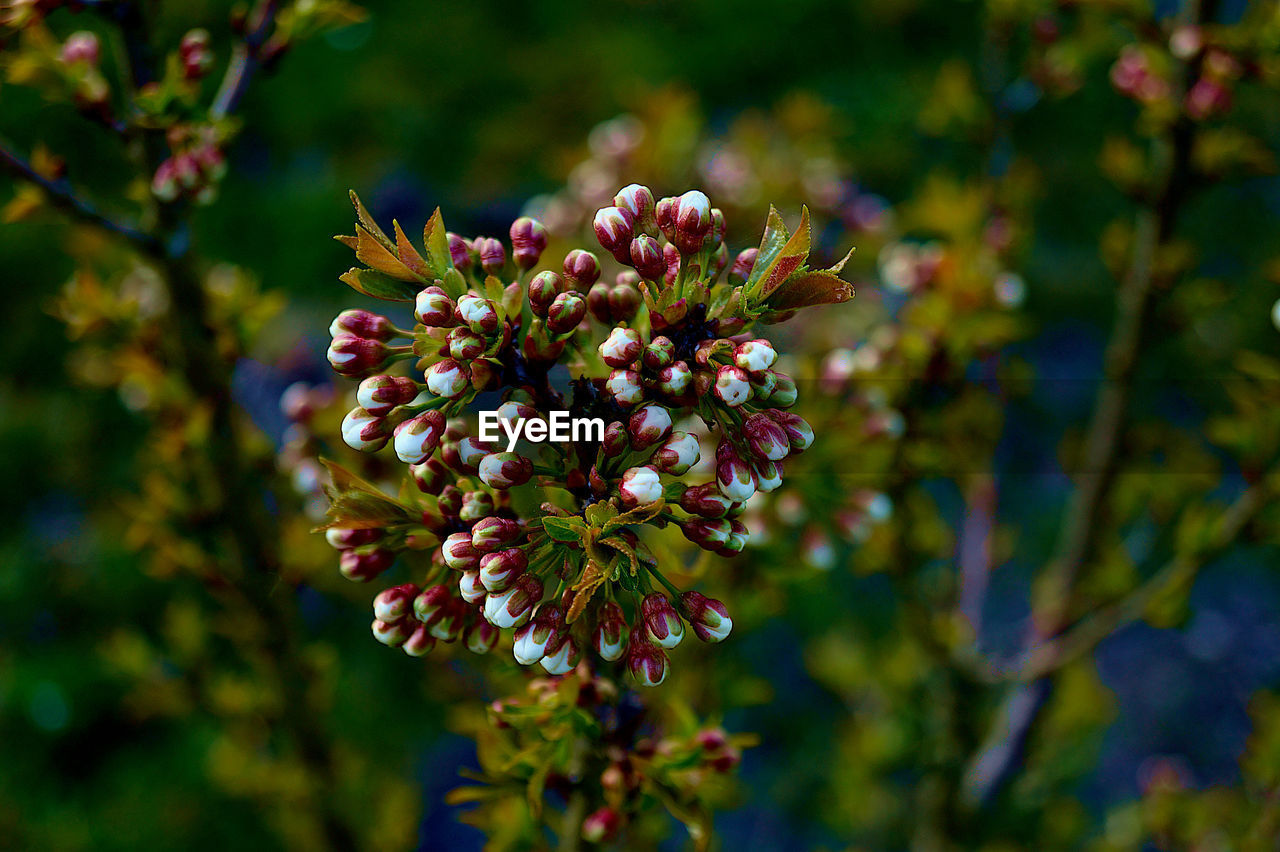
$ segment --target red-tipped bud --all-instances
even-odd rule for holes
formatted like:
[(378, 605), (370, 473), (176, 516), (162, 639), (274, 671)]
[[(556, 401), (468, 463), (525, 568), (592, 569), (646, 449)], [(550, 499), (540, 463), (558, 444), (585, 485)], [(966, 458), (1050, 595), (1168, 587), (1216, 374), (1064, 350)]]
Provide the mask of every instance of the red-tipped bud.
[(655, 336), (644, 349), (642, 357), (644, 366), (654, 370), (659, 370), (671, 364), (674, 359), (675, 347), (671, 339), (665, 336)]
[(543, 592), (543, 583), (531, 574), (527, 573), (521, 575), (511, 587), (500, 593), (492, 593), (486, 597), (484, 608), (484, 617), (492, 624), (501, 629), (523, 626), (529, 619), (535, 606), (540, 602)]
[(432, 458), (420, 464), (414, 464), (410, 466), (410, 473), (418, 489), (424, 493), (438, 496), (446, 483), (447, 471), (445, 467), (439, 460)]
[(622, 825), (622, 817), (613, 807), (603, 806), (590, 814), (584, 819), (581, 828), (581, 837), (589, 843), (598, 844), (606, 843), (616, 838)]
[(528, 297), (531, 310), (535, 316), (546, 317), (551, 304), (564, 288), (564, 282), (560, 275), (551, 271), (544, 271), (537, 274), (531, 281), (528, 288)]
[(630, 261), (629, 249), (634, 230), (634, 219), (629, 211), (612, 205), (598, 210), (593, 221), (593, 227), (598, 240), (603, 248), (612, 253), (619, 262), (626, 263)]
[(390, 568), (395, 558), (394, 553), (385, 549), (378, 548), (367, 552), (360, 552), (356, 550), (344, 550), (341, 554), (339, 564), (340, 573), (347, 579), (357, 582), (368, 582)]
[(617, 327), (613, 329), (608, 338), (599, 347), (600, 355), (606, 364), (614, 368), (625, 368), (634, 363), (641, 353), (643, 346), (639, 333), (633, 329)]
[(654, 455), (652, 460), (659, 470), (677, 476), (685, 474), (700, 459), (700, 445), (696, 436), (682, 431), (672, 432)]
[(740, 367), (729, 365), (722, 365), (717, 372), (713, 391), (716, 397), (730, 407), (736, 407), (741, 405), (751, 398), (752, 392), (748, 374)]
[(670, 243), (674, 243), (676, 228), (676, 216), (678, 205), (677, 199), (673, 197), (666, 197), (656, 202), (654, 212), (656, 225)]
[(666, 264), (661, 247), (656, 239), (646, 234), (641, 234), (632, 240), (629, 249), (630, 261), (641, 278), (652, 281), (656, 281), (663, 276), (666, 270)]
[(393, 376), (384, 374), (370, 377), (362, 381), (357, 390), (357, 403), (372, 415), (379, 417), (387, 415), (396, 407), (412, 401), (418, 394), (418, 387), (412, 380), (405, 377)]
[(433, 623), (428, 626), (432, 636), (441, 641), (448, 643), (456, 641), (461, 637), (462, 631), (467, 615), (472, 611), (469, 605), (457, 598), (451, 597), (448, 602), (441, 610)]
[(680, 600), (680, 610), (691, 625), (698, 638), (705, 642), (712, 643), (720, 642), (728, 636), (732, 628), (732, 621), (723, 603), (715, 599), (707, 597), (695, 591), (689, 591), (682, 594)]
[(697, 190), (691, 190), (680, 196), (676, 203), (675, 218), (675, 235), (672, 241), (683, 254), (691, 254), (700, 250), (712, 229), (712, 214), (709, 200), (705, 194)]
[(674, 648), (682, 641), (684, 634), (684, 625), (681, 618), (665, 595), (656, 592), (648, 595), (643, 599), (641, 606), (641, 615), (649, 637), (657, 646), (666, 649)]
[(482, 458), (478, 466), (478, 475), (490, 488), (505, 489), (525, 484), (531, 478), (533, 470), (532, 461), (514, 452), (489, 453)]
[(450, 258), (454, 267), (461, 271), (469, 269), (473, 262), (470, 244), (466, 239), (449, 231), (447, 236)]
[(518, 548), (510, 548), (486, 554), (480, 558), (479, 580), (487, 592), (500, 592), (510, 587), (519, 575), (527, 569), (528, 559), (524, 552)]
[(552, 302), (547, 315), (547, 327), (552, 333), (557, 335), (566, 334), (572, 331), (581, 323), (587, 312), (587, 300), (583, 298), (581, 294), (572, 291), (558, 294)]
[(350, 309), (342, 312), (332, 321), (329, 331), (332, 337), (336, 338), (342, 335), (350, 335), (361, 338), (386, 342), (394, 338), (396, 334), (394, 327), (386, 317), (362, 309)]
[(482, 355), (487, 347), (487, 340), (466, 327), (458, 327), (451, 330), (446, 338), (449, 355), (459, 361), (470, 361)]
[(415, 301), (415, 318), (424, 325), (430, 327), (452, 327), (455, 323), (456, 304), (440, 287), (430, 286), (418, 292)]
[(621, 280), (623, 276), (619, 275), (619, 282), (608, 292), (608, 301), (610, 322), (631, 322), (643, 301), (639, 291), (633, 284)]
[(814, 437), (813, 429), (802, 417), (779, 409), (766, 409), (763, 413), (768, 416), (781, 427), (786, 436), (792, 451), (796, 453), (802, 452), (812, 444)]
[(479, 257), (482, 269), (488, 274), (495, 275), (500, 273), (506, 262), (506, 250), (502, 243), (495, 238), (482, 237), (477, 239), (473, 245)]
[(455, 316), (468, 326), (471, 330), (477, 334), (488, 336), (498, 330), (500, 318), (493, 302), (485, 298), (472, 294), (466, 294), (458, 300)]
[(774, 371), (776, 378), (776, 384), (772, 394), (768, 397), (768, 404), (775, 409), (785, 409), (794, 405), (798, 397), (798, 390), (794, 380), (788, 375)]
[(542, 667), (550, 674), (556, 676), (567, 674), (577, 666), (581, 659), (581, 650), (575, 641), (568, 635), (562, 634), (541, 660)]
[(609, 303), (609, 294), (612, 286), (602, 282), (598, 282), (591, 287), (587, 294), (587, 303), (589, 311), (595, 319), (603, 324), (610, 324), (612, 315)]
[(404, 644), (412, 634), (414, 626), (408, 619), (389, 623), (384, 621), (375, 619), (372, 623), (372, 632), (377, 641), (390, 647), (398, 647)]
[(739, 457), (735, 452), (718, 460), (716, 467), (717, 486), (723, 495), (735, 503), (741, 503), (753, 496), (756, 490), (755, 475), (751, 465)]
[(680, 500), (681, 507), (686, 511), (704, 518), (713, 519), (723, 518), (732, 505), (733, 501), (721, 494), (715, 482), (687, 488)]
[(699, 518), (690, 518), (680, 523), (682, 532), (688, 540), (701, 547), (708, 550), (716, 550), (727, 541), (732, 531), (731, 522), (725, 519)]
[(494, 499), (487, 491), (475, 490), (462, 493), (462, 503), (458, 515), (463, 522), (474, 522), (488, 517), (493, 514), (495, 507)]
[(353, 529), (341, 528), (332, 528), (325, 531), (326, 541), (335, 549), (340, 551), (354, 548), (380, 540), (385, 534), (383, 530), (378, 528)]
[(624, 472), (618, 488), (619, 495), (624, 505), (629, 508), (653, 503), (662, 498), (663, 489), (657, 470), (651, 466), (645, 466), (631, 468)]
[(668, 661), (665, 653), (648, 640), (637, 635), (639, 631), (635, 631), (632, 635), (627, 654), (627, 665), (630, 672), (641, 685), (651, 687), (661, 684), (665, 679), (668, 667)]
[(481, 520), (471, 529), (471, 540), (473, 548), (480, 553), (488, 553), (513, 543), (522, 536), (522, 529), (516, 521), (506, 518), (488, 517)]
[(409, 615), (413, 610), (412, 604), (420, 590), (415, 584), (409, 583), (386, 588), (376, 596), (373, 602), (373, 610), (376, 619), (385, 622), (397, 622)]
[(734, 351), (733, 357), (735, 365), (750, 373), (755, 373), (769, 369), (776, 360), (777, 354), (771, 343), (761, 339), (754, 339), (739, 344)]
[(606, 382), (606, 389), (622, 407), (628, 408), (644, 400), (644, 391), (638, 371), (625, 369), (614, 369)]
[(60, 51), (60, 59), (64, 64), (73, 65), (80, 63), (90, 66), (97, 66), (100, 60), (101, 53), (99, 40), (96, 34), (88, 31), (77, 31), (68, 36)]
[(448, 588), (440, 583), (422, 590), (413, 600), (413, 607), (414, 615), (422, 624), (431, 626), (442, 617), (455, 599)]
[(469, 650), (477, 654), (486, 654), (496, 646), (500, 633), (499, 629), (487, 621), (480, 620), (473, 623), (467, 630), (464, 636), (464, 643)]
[(436, 639), (430, 634), (430, 628), (419, 623), (413, 630), (410, 636), (400, 648), (410, 657), (423, 657), (436, 646)]
[(438, 446), (445, 427), (445, 416), (439, 411), (431, 410), (401, 423), (394, 429), (394, 446), (397, 457), (402, 461), (409, 464), (419, 464), (425, 461), (435, 450)]
[(568, 282), (579, 290), (585, 291), (592, 287), (599, 278), (601, 271), (599, 261), (593, 253), (580, 249), (575, 249), (566, 256), (563, 265), (563, 272)]
[(711, 208), (711, 219), (710, 240), (712, 245), (722, 244), (726, 231), (726, 221), (723, 212), (718, 208)]
[(639, 408), (630, 415), (628, 426), (630, 443), (633, 450), (643, 450), (664, 440), (670, 435), (673, 427), (671, 416), (665, 407), (654, 404), (650, 404)]
[(472, 605), (481, 604), (488, 593), (481, 580), (479, 570), (468, 570), (461, 573), (459, 580), (459, 592), (463, 600)]
[(758, 255), (758, 248), (749, 248), (738, 254), (729, 272), (729, 282), (735, 286), (744, 283), (750, 276)]
[(658, 371), (656, 386), (658, 390), (673, 397), (677, 397), (685, 393), (689, 388), (694, 376), (693, 372), (687, 363), (683, 361), (678, 361)]
[(516, 661), (522, 665), (531, 665), (539, 660), (558, 643), (564, 630), (564, 611), (558, 606), (551, 604), (540, 606), (530, 622), (516, 631), (514, 637), (513, 654)]
[(362, 378), (383, 369), (389, 361), (390, 352), (382, 342), (374, 339), (361, 338), (351, 334), (343, 333), (333, 338), (327, 352), (327, 357), (335, 372), (350, 378)]
[(472, 535), (464, 532), (450, 534), (441, 545), (441, 550), (444, 561), (450, 568), (460, 571), (478, 570), (481, 553), (472, 544)]
[(750, 415), (743, 423), (742, 430), (752, 454), (760, 459), (770, 461), (780, 461), (786, 457), (791, 448), (787, 434), (780, 425), (764, 413)]
[(391, 436), (390, 427), (385, 419), (372, 415), (364, 409), (358, 407), (351, 410), (344, 418), (341, 425), (341, 432), (344, 442), (354, 449), (364, 452), (374, 452), (384, 447)]
[(663, 247), (663, 253), (665, 268), (663, 280), (666, 285), (670, 286), (674, 285), (679, 274), (681, 266), (681, 256), (678, 249), (671, 243), (666, 243)]
[(756, 475), (757, 490), (764, 493), (769, 493), (781, 486), (783, 478), (782, 466), (777, 462), (773, 461), (757, 460), (753, 465)]
[(602, 446), (605, 457), (610, 458), (616, 457), (627, 451), (629, 447), (629, 437), (627, 427), (620, 421), (614, 421), (606, 426)]
[(470, 376), (461, 363), (452, 358), (447, 358), (432, 365), (426, 370), (425, 379), (428, 390), (436, 396), (452, 399), (460, 397), (470, 388)]
[(512, 224), (509, 233), (513, 249), (513, 257), (518, 268), (526, 271), (536, 265), (547, 245), (548, 234), (544, 224), (529, 217), (521, 217)]
[(649, 188), (639, 184), (630, 184), (618, 192), (614, 198), (614, 205), (630, 213), (637, 228), (644, 229), (652, 220), (655, 204), (654, 197)]
[(622, 610), (615, 602), (609, 601), (601, 605), (598, 611), (597, 622), (592, 638), (595, 649), (602, 659), (612, 662), (620, 658), (625, 650), (627, 626)]

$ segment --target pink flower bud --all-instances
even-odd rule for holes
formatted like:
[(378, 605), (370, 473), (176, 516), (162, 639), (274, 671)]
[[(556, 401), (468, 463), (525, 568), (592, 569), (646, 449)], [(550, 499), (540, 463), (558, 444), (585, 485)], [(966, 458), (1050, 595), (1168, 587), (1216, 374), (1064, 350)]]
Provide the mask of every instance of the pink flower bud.
[(430, 633), (429, 626), (418, 624), (413, 630), (410, 636), (400, 648), (410, 657), (423, 657), (436, 646), (436, 640)]
[(450, 598), (448, 602), (443, 606), (437, 618), (429, 626), (430, 633), (435, 638), (448, 644), (458, 640), (461, 636), (466, 617), (472, 609), (466, 603), (457, 598)]
[(623, 475), (618, 491), (624, 505), (629, 508), (653, 503), (662, 498), (663, 489), (657, 470), (650, 466), (642, 466), (628, 469)]
[(506, 518), (488, 517), (479, 521), (471, 530), (471, 542), (474, 549), (480, 553), (490, 553), (516, 541), (521, 536), (523, 531), (517, 522)]
[(620, 369), (614, 369), (606, 382), (606, 389), (622, 407), (628, 408), (644, 400), (644, 390), (638, 373), (634, 370)]
[(415, 316), (418, 321), (428, 327), (450, 327), (455, 325), (455, 317), (456, 305), (441, 287), (431, 286), (420, 291), (417, 295), (415, 301)]
[(478, 521), (493, 514), (495, 507), (493, 496), (484, 491), (477, 490), (464, 492), (462, 496), (462, 503), (458, 514), (460, 519), (465, 522)]
[(534, 276), (528, 287), (528, 297), (532, 313), (536, 316), (545, 318), (552, 303), (564, 288), (564, 282), (560, 275), (551, 271), (543, 271)]
[(333, 338), (327, 352), (328, 359), (335, 372), (350, 378), (362, 378), (383, 368), (386, 364), (390, 354), (386, 346), (380, 341), (343, 333)]
[(521, 217), (512, 224), (509, 233), (513, 249), (513, 256), (518, 268), (526, 271), (536, 265), (547, 245), (548, 233), (543, 224), (529, 217)]
[(682, 431), (672, 432), (654, 455), (652, 461), (660, 471), (676, 476), (680, 476), (687, 472), (700, 459), (700, 445), (696, 436)]
[(528, 482), (532, 475), (533, 467), (530, 460), (514, 452), (488, 453), (481, 460), (478, 466), (478, 474), (483, 482), (493, 488), (504, 489), (518, 486)]
[(718, 461), (716, 467), (717, 485), (722, 494), (734, 503), (741, 503), (753, 496), (756, 490), (755, 475), (751, 465), (733, 453)]
[(403, 462), (410, 464), (421, 464), (437, 449), (445, 424), (444, 414), (437, 410), (431, 410), (401, 423), (394, 429), (394, 446), (397, 457)]
[(656, 592), (648, 595), (643, 599), (641, 606), (641, 615), (649, 637), (659, 648), (670, 649), (680, 644), (684, 635), (684, 623), (665, 595)]
[(341, 432), (344, 442), (354, 449), (364, 452), (374, 452), (385, 446), (391, 436), (391, 431), (385, 419), (376, 417), (364, 409), (358, 407), (351, 410), (344, 418), (341, 425)]
[(487, 596), (484, 606), (484, 617), (492, 624), (501, 629), (513, 628), (523, 626), (529, 619), (535, 606), (540, 602), (543, 592), (543, 584), (529, 572), (520, 576), (510, 588), (500, 593), (492, 593)]
[(363, 553), (356, 550), (345, 550), (341, 552), (339, 564), (339, 571), (346, 579), (357, 582), (367, 582), (373, 579), (390, 568), (394, 561), (395, 556), (391, 551), (379, 548)]
[(627, 665), (630, 672), (641, 685), (651, 687), (661, 684), (665, 679), (668, 667), (668, 661), (665, 653), (646, 639), (637, 636), (637, 632), (633, 632), (627, 655)]
[(706, 195), (699, 190), (691, 190), (680, 196), (676, 203), (675, 216), (675, 236), (672, 241), (683, 254), (691, 254), (700, 250), (705, 240), (710, 233), (713, 225), (710, 203)]
[(670, 286), (674, 285), (681, 268), (681, 256), (678, 249), (671, 243), (666, 243), (663, 247), (663, 255), (666, 268), (664, 272), (663, 280), (666, 285)]
[(771, 397), (777, 386), (777, 374), (770, 370), (766, 370), (750, 374), (750, 381), (754, 398), (761, 401), (766, 401)]
[(541, 660), (542, 667), (550, 674), (554, 676), (564, 675), (573, 670), (581, 660), (581, 651), (576, 642), (568, 635), (561, 635), (556, 643)]
[(593, 844), (600, 844), (609, 842), (616, 838), (622, 825), (622, 817), (613, 807), (603, 806), (590, 814), (584, 819), (581, 828), (581, 835), (584, 840)]
[[(445, 516), (457, 516), (462, 504), (462, 492), (454, 485), (447, 484), (441, 489), (437, 499), (438, 510)], [(456, 455), (456, 446), (453, 447)]]
[(629, 433), (631, 448), (638, 451), (654, 445), (666, 439), (672, 432), (672, 419), (666, 408), (655, 404), (649, 404), (636, 409), (629, 418)]
[(730, 365), (721, 365), (718, 370), (713, 390), (717, 398), (730, 407), (740, 406), (750, 398), (752, 393), (749, 378), (746, 372), (739, 367)]
[(184, 76), (190, 80), (197, 80), (206, 75), (213, 65), (213, 57), (210, 47), (210, 36), (207, 30), (201, 29), (193, 29), (185, 34), (179, 43), (179, 58), (183, 67)]
[(588, 290), (596, 283), (601, 273), (600, 263), (593, 253), (580, 249), (575, 249), (566, 256), (563, 265), (563, 271), (566, 279), (579, 290)]
[(621, 657), (625, 649), (627, 626), (622, 610), (615, 602), (608, 601), (600, 606), (597, 617), (597, 622), (593, 635), (593, 644), (600, 657), (606, 661), (613, 662)]
[(606, 364), (614, 368), (624, 368), (633, 364), (640, 354), (643, 347), (639, 333), (633, 329), (617, 327), (613, 329), (608, 338), (599, 347), (600, 355)]
[(100, 60), (100, 44), (97, 35), (88, 31), (77, 31), (68, 36), (61, 49), (60, 56), (61, 60), (64, 64), (71, 65), (82, 63), (89, 66), (97, 66)]
[(486, 654), (496, 646), (500, 633), (498, 628), (486, 621), (480, 620), (472, 624), (467, 630), (464, 637), (464, 643), (471, 652), (478, 654)]
[(488, 593), (481, 580), (479, 571), (472, 570), (462, 572), (459, 581), (459, 591), (463, 600), (472, 605), (481, 604)]
[(605, 457), (610, 458), (619, 456), (629, 448), (629, 438), (626, 426), (620, 421), (614, 421), (606, 426), (602, 447)]
[(729, 271), (729, 283), (736, 286), (745, 282), (750, 276), (758, 255), (758, 248), (749, 248), (739, 253)]
[(693, 373), (686, 361), (678, 361), (658, 371), (656, 386), (658, 390), (673, 397), (677, 397), (685, 393), (689, 388), (693, 379)]
[(618, 283), (608, 292), (608, 302), (610, 321), (615, 323), (620, 322), (631, 322), (642, 303), (642, 298), (637, 288), (631, 283), (622, 280), (622, 276), (620, 273)]
[(779, 424), (764, 413), (750, 415), (743, 423), (742, 432), (753, 455), (760, 459), (770, 461), (779, 461), (785, 458), (791, 449), (788, 435)]
[(781, 427), (786, 436), (793, 453), (799, 453), (810, 447), (814, 439), (814, 433), (812, 427), (799, 415), (777, 409), (765, 409), (764, 414), (768, 416)]
[(450, 568), (460, 571), (478, 570), (481, 553), (472, 546), (472, 535), (465, 532), (458, 532), (449, 535), (441, 545), (441, 550), (444, 561)]
[(656, 225), (669, 242), (674, 243), (676, 230), (676, 217), (678, 206), (678, 200), (673, 197), (666, 197), (656, 202), (654, 212)]
[(540, 606), (530, 622), (515, 632), (514, 636), (513, 655), (518, 663), (526, 666), (531, 665), (541, 659), (561, 639), (564, 628), (564, 614), (560, 607), (553, 604)]
[(552, 333), (557, 335), (569, 333), (581, 323), (587, 312), (587, 301), (577, 292), (566, 292), (558, 294), (552, 302), (547, 314), (547, 327)]
[(473, 294), (468, 294), (461, 297), (458, 302), (455, 315), (474, 332), (481, 335), (491, 335), (498, 329), (500, 318), (492, 301)]
[(385, 622), (397, 622), (409, 615), (412, 611), (412, 604), (420, 590), (415, 584), (409, 583), (386, 588), (376, 596), (373, 602), (373, 610), (376, 619)]
[(397, 406), (409, 403), (418, 395), (417, 385), (408, 378), (382, 374), (364, 379), (357, 389), (357, 403), (372, 415), (379, 417), (387, 415)]
[(603, 248), (612, 253), (619, 262), (628, 263), (630, 259), (629, 250), (635, 223), (631, 213), (623, 208), (612, 206), (598, 209), (593, 221), (593, 227), (598, 240)]
[(732, 628), (732, 621), (723, 603), (715, 599), (707, 597), (695, 591), (689, 591), (682, 594), (680, 600), (680, 610), (689, 622), (698, 638), (705, 642), (712, 643), (720, 642), (728, 636)]
[(768, 399), (768, 404), (775, 409), (785, 409), (794, 405), (798, 397), (798, 391), (794, 380), (788, 375), (774, 371), (776, 378), (776, 384), (773, 392)]
[(447, 358), (432, 365), (426, 370), (425, 379), (429, 391), (436, 396), (452, 399), (460, 397), (469, 389), (470, 379), (466, 371), (458, 361), (451, 358)]
[(479, 580), (487, 592), (500, 592), (510, 587), (521, 574), (528, 568), (528, 559), (524, 552), (515, 547), (484, 554), (480, 559)]
[(431, 626), (442, 617), (455, 599), (447, 587), (441, 584), (436, 584), (422, 590), (413, 601), (414, 616), (424, 625)]
[(728, 539), (732, 531), (731, 523), (727, 519), (697, 518), (690, 518), (681, 523), (682, 532), (688, 540), (705, 549), (714, 550), (723, 545)]
[(407, 619), (390, 623), (380, 620), (373, 620), (372, 625), (372, 633), (379, 642), (390, 647), (398, 647), (404, 644), (409, 638), (413, 631), (414, 626)]
[(347, 550), (380, 540), (384, 535), (384, 530), (377, 528), (356, 529), (332, 528), (325, 531), (326, 541), (336, 550)]
[(708, 483), (687, 488), (680, 500), (681, 509), (704, 518), (713, 519), (723, 518), (731, 506), (732, 501), (720, 493), (715, 483)]
[(774, 461), (767, 461), (757, 460), (753, 466), (756, 473), (757, 490), (764, 493), (769, 493), (777, 489), (783, 482), (783, 471), (781, 465)]
[(643, 365), (649, 369), (658, 370), (671, 364), (674, 360), (675, 346), (670, 338), (661, 335), (653, 338), (644, 348), (642, 358)]
[(479, 257), (482, 269), (488, 274), (495, 275), (500, 273), (506, 262), (506, 251), (502, 243), (494, 238), (481, 237), (477, 239), (473, 245)]
[(420, 464), (410, 465), (410, 473), (418, 489), (424, 493), (438, 496), (446, 483), (447, 470), (439, 460), (432, 458)]
[(630, 184), (619, 191), (614, 198), (614, 205), (630, 213), (637, 228), (644, 228), (652, 219), (655, 204), (654, 197), (649, 188), (639, 184)]
[(451, 232), (447, 232), (447, 238), (451, 261), (454, 267), (460, 271), (468, 270), (473, 263), (470, 243), (466, 239)]
[(643, 279), (655, 281), (662, 277), (666, 270), (666, 264), (661, 247), (655, 238), (642, 234), (632, 240), (629, 249), (630, 262)]
[(721, 245), (725, 236), (726, 230), (726, 221), (723, 211), (718, 208), (713, 207), (710, 212), (711, 214), (710, 245)]
[(776, 360), (777, 354), (771, 343), (761, 338), (744, 342), (738, 345), (734, 351), (733, 357), (735, 365), (751, 374), (769, 369)]
[(465, 327), (459, 327), (451, 330), (446, 339), (450, 357), (461, 362), (470, 361), (479, 357), (483, 354), (488, 345), (486, 339)]
[(342, 335), (351, 335), (356, 337), (385, 342), (393, 339), (396, 335), (394, 327), (386, 317), (359, 308), (342, 311), (333, 321), (329, 330), (332, 337), (336, 338)]

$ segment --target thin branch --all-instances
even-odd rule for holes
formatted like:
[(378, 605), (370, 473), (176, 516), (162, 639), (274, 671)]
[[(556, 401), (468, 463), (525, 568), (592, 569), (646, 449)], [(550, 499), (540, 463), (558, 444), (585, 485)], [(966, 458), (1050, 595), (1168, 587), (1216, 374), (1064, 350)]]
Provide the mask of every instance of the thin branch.
[(235, 46), (233, 55), (210, 110), (211, 115), (216, 118), (225, 117), (236, 110), (253, 77), (262, 64), (261, 51), (274, 29), (278, 6), (275, 0), (264, 0), (255, 7), (248, 23), (248, 28), (244, 36)]
[(42, 175), (26, 160), (15, 153), (5, 143), (0, 143), (0, 166), (16, 178), (35, 185), (44, 192), (51, 205), (69, 214), (79, 221), (99, 227), (125, 238), (150, 254), (160, 252), (161, 244), (153, 235), (134, 225), (115, 220), (102, 212), (95, 206), (77, 194), (65, 178), (51, 179)]

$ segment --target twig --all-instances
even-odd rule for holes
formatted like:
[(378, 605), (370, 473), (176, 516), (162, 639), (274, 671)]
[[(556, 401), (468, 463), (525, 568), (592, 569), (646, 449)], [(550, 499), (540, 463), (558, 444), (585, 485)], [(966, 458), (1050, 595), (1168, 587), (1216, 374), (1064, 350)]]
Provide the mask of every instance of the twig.
[(254, 75), (261, 66), (261, 50), (274, 28), (278, 5), (274, 0), (264, 0), (255, 7), (248, 23), (248, 28), (243, 38), (236, 44), (231, 61), (220, 85), (210, 110), (211, 115), (216, 118), (225, 117), (236, 110)]
[(154, 236), (136, 226), (115, 220), (100, 211), (92, 204), (78, 195), (65, 178), (51, 179), (39, 174), (31, 164), (11, 150), (6, 144), (0, 143), (0, 165), (16, 178), (29, 182), (42, 190), (53, 206), (67, 213), (82, 222), (97, 226), (127, 239), (152, 255), (159, 251), (160, 243)]

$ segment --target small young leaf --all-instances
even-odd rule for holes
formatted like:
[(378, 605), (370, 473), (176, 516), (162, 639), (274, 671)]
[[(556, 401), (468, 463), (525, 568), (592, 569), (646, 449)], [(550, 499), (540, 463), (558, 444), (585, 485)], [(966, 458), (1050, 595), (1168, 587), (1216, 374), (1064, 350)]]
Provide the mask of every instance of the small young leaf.
[(840, 303), (848, 301), (854, 296), (854, 287), (829, 271), (808, 271), (793, 276), (776, 289), (766, 301), (767, 307), (772, 310), (779, 311), (832, 303)]
[(357, 226), (357, 237), (356, 258), (370, 268), (401, 281), (414, 281), (416, 277), (411, 269), (406, 266), (393, 251), (380, 242), (365, 228)]
[(552, 540), (562, 543), (581, 542), (586, 531), (581, 519), (576, 517), (543, 517), (542, 522), (543, 529)]
[(380, 228), (372, 216), (362, 203), (353, 189), (349, 194), (357, 215), (357, 221), (389, 251), (394, 250), (394, 244)]
[(416, 296), (417, 292), (421, 289), (419, 285), (397, 280), (389, 276), (371, 269), (352, 268), (339, 279), (359, 292), (370, 297), (391, 301), (412, 302)]
[(435, 278), (444, 278), (447, 271), (454, 269), (451, 255), (449, 250), (447, 233), (443, 223), (440, 209), (438, 206), (424, 227), (424, 247), (428, 264)]

